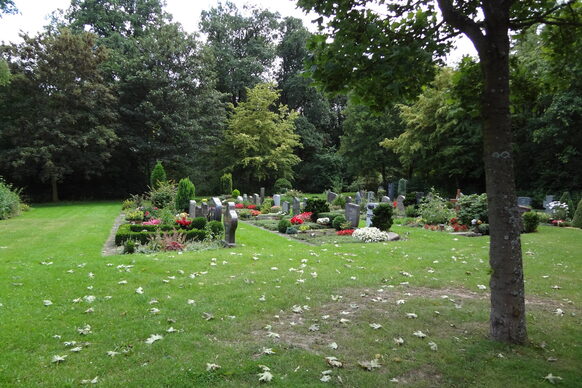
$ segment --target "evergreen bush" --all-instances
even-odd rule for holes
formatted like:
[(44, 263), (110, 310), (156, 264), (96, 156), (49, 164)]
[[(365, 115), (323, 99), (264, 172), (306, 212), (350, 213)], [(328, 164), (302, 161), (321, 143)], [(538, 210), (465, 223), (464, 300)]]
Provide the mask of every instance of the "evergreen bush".
[(488, 212), (487, 195), (484, 193), (480, 195), (475, 194), (469, 195), (462, 195), (458, 200), (457, 205), (459, 206), (458, 217), (461, 224), (471, 226), (473, 219), (480, 220), (486, 224), (488, 221)]
[(150, 177), (150, 185), (152, 189), (156, 189), (161, 182), (165, 182), (167, 179), (165, 170), (161, 162), (159, 161), (158, 160), (152, 171)]
[(236, 199), (239, 195), (240, 197), (240, 191), (238, 189), (234, 189), (232, 192), (231, 196)]
[(281, 219), (278, 224), (277, 231), (278, 229), (279, 233), (286, 233), (287, 229), (292, 226), (290, 220), (286, 219)]
[(152, 206), (162, 209), (167, 208), (173, 204), (176, 196), (176, 187), (174, 183), (166, 181), (159, 181), (157, 187), (155, 188), (152, 187), (149, 193), (149, 197), (152, 204)]
[(382, 231), (389, 231), (393, 223), (392, 217), (393, 213), (393, 208), (391, 204), (385, 203), (380, 203), (377, 207), (373, 209), (373, 213), (372, 222), (371, 226), (377, 228)]
[(329, 212), (330, 210), (328, 205), (325, 199), (315, 198), (308, 198), (304, 211), (313, 213), (312, 214), (310, 219), (314, 222), (320, 217), (318, 216), (320, 213)]
[(276, 181), (273, 188), (274, 193), (285, 193), (290, 189), (292, 188), (292, 185), (290, 181), (284, 178), (280, 178), (276, 180)]
[(338, 231), (343, 229), (344, 224), (346, 224), (346, 218), (342, 215), (338, 215), (333, 219), (332, 226)]
[(530, 212), (525, 212), (522, 217), (523, 217), (524, 232), (527, 233), (532, 233), (537, 231), (537, 228), (539, 224), (539, 218), (538, 213), (533, 211), (528, 211)]
[(189, 178), (184, 178), (179, 181), (177, 191), (175, 198), (175, 207), (178, 212), (187, 212), (189, 209), (189, 201), (194, 198), (195, 194), (195, 187)]
[(233, 185), (232, 180), (232, 174), (230, 173), (224, 173), (220, 179), (220, 185), (222, 192), (222, 194), (228, 195), (232, 193), (233, 189), (232, 190)]
[(224, 228), (223, 224), (219, 221), (215, 220), (208, 222), (206, 228), (210, 234), (210, 235), (212, 239), (217, 239), (221, 237), (223, 232), (224, 232)]
[(582, 228), (582, 199), (581, 199), (575, 211), (572, 223), (573, 226), (578, 228)]
[(192, 220), (192, 225), (191, 223), (192, 228), (196, 229), (203, 230), (205, 229), (208, 222), (206, 218), (202, 217), (197, 217)]

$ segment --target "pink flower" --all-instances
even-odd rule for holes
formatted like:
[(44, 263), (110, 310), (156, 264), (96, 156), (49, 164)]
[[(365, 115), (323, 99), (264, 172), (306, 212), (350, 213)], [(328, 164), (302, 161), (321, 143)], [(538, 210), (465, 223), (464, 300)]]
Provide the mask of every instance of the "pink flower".
[(161, 220), (159, 219), (151, 219), (150, 221), (144, 222), (143, 221), (142, 225), (157, 225), (161, 224)]

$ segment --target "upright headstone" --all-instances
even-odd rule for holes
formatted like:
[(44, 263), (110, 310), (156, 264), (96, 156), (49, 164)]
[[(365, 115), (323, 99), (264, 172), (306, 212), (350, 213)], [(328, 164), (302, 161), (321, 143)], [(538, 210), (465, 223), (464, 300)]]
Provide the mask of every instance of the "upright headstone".
[(260, 189), (260, 203), (262, 204), (264, 202), (265, 198), (265, 189), (266, 188), (262, 187)]
[(355, 199), (355, 203), (359, 205), (361, 203), (362, 199), (362, 197), (359, 191), (357, 193), (356, 191)]
[(222, 204), (219, 198), (213, 196), (212, 200), (213, 212), (212, 210), (211, 218), (212, 220), (221, 221), (222, 219)]
[(347, 196), (346, 199), (346, 203), (353, 203), (353, 200), (351, 196)]
[(301, 200), (301, 204), (300, 207), (302, 211), (304, 210), (307, 205), (307, 202), (308, 198), (304, 197), (302, 201)]
[(399, 195), (396, 200), (397, 204), (397, 206), (396, 207), (399, 214), (405, 214), (405, 209), (404, 202), (405, 196), (403, 195)]
[(300, 199), (296, 197), (293, 197), (293, 215), (297, 215), (301, 213), (300, 206)]
[(253, 196), (253, 203), (258, 206), (259, 205), (261, 204), (260, 198), (259, 194), (256, 194), (256, 192)]
[(273, 194), (273, 200), (274, 206), (281, 206), (281, 196), (279, 194), (275, 194), (274, 196)]
[(374, 199), (374, 193), (373, 191), (369, 191), (367, 194), (367, 202), (372, 202)]
[(190, 200), (189, 203), (189, 217), (191, 218), (195, 218), (196, 216), (196, 201), (194, 200)]
[(368, 203), (366, 207), (367, 210), (366, 215), (366, 227), (370, 227), (372, 223), (373, 211), (373, 209), (377, 207), (378, 205), (378, 203)]
[(390, 198), (394, 198), (396, 195), (396, 184), (393, 182), (392, 182), (388, 184), (388, 195)]
[(243, 197), (239, 195), (238, 197), (237, 195), (237, 200), (239, 203), (244, 201), (244, 198)]
[(227, 210), (226, 210), (224, 219), (225, 237), (225, 242), (226, 246), (231, 247), (235, 247), (235, 234), (238, 224), (238, 216), (235, 210), (235, 204), (232, 202), (228, 202)]
[(345, 216), (346, 220), (350, 223), (352, 228), (357, 228), (359, 223), (360, 215), (360, 206), (356, 204), (352, 203), (346, 203), (345, 212)]
[(247, 193), (243, 194), (243, 200), (244, 202), (248, 202), (249, 199), (247, 194), (245, 194)]
[(283, 201), (282, 204), (282, 212), (289, 214), (290, 207), (290, 203), (287, 201)]
[(195, 211), (195, 213), (197, 217), (201, 217), (202, 215), (202, 206), (196, 206)]
[(384, 203), (388, 203), (390, 202), (390, 198), (388, 196), (384, 196), (381, 198), (381, 202)]
[(529, 197), (519, 197), (518, 196), (517, 201), (518, 206), (531, 207), (532, 199)]
[(338, 196), (339, 195), (334, 192), (331, 191), (327, 192), (327, 202), (329, 203), (333, 203), (333, 202)]

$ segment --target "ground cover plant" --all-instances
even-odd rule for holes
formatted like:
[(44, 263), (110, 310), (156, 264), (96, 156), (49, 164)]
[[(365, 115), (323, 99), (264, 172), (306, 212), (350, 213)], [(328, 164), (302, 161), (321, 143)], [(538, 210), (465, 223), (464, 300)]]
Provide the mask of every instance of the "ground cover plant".
[(0, 386), (73, 386), (94, 381), (100, 386), (276, 386), (389, 386), (393, 380), (407, 386), (544, 387), (554, 381), (560, 386), (575, 387), (580, 380), (580, 335), (582, 291), (579, 286), (581, 237), (579, 229), (538, 226), (538, 232), (523, 235), (529, 341), (525, 346), (510, 346), (488, 340), (488, 237), (466, 238), (393, 224), (391, 230), (407, 238), (398, 242), (308, 245), (241, 222), (237, 231), (237, 248), (194, 252), (102, 257), (101, 250), (119, 210), (119, 203), (85, 203), (38, 206), (17, 218), (0, 221)]

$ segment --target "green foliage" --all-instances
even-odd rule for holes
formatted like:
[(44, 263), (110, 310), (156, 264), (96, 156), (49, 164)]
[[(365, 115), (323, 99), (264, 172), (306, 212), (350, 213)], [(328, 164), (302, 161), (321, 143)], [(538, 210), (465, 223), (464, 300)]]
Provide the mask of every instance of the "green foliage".
[(140, 210), (134, 210), (126, 213), (125, 220), (128, 221), (140, 222), (143, 221), (144, 217), (144, 212)]
[(293, 168), (300, 160), (292, 151), (300, 145), (299, 136), (294, 133), (294, 123), (297, 113), (291, 112), (285, 105), (276, 105), (279, 93), (272, 84), (259, 84), (255, 88), (247, 90), (248, 97), (246, 102), (242, 102), (235, 108), (225, 135), (225, 145), (227, 150), (224, 154), (229, 156), (227, 169), (235, 171), (237, 176), (242, 178), (249, 182), (260, 182), (276, 176), (287, 178), (293, 178)]
[(10, 83), (11, 75), (9, 67), (6, 61), (0, 59), (0, 87), (3, 86), (7, 85)]
[(287, 190), (292, 189), (292, 185), (291, 183), (288, 179), (282, 178), (280, 178), (275, 181), (275, 183), (273, 187), (273, 192), (276, 193), (281, 193), (283, 194), (287, 192)]
[(485, 223), (488, 223), (488, 212), (487, 195), (484, 193), (480, 195), (475, 194), (469, 195), (462, 195), (458, 200), (457, 204), (459, 207), (458, 216), (460, 223), (465, 225), (470, 226), (473, 219), (480, 220)]
[(205, 229), (208, 222), (208, 220), (204, 217), (197, 217), (193, 219), (192, 220), (192, 225), (191, 223), (192, 228), (196, 229), (203, 230)]
[(274, 203), (273, 199), (269, 198), (265, 198), (263, 202), (260, 207), (260, 209), (262, 214), (269, 214)]
[(405, 207), (405, 216), (408, 217), (417, 217), (418, 215), (418, 211), (416, 206), (414, 205), (409, 205)]
[(346, 198), (342, 195), (340, 194), (333, 202), (332, 204), (335, 206), (339, 206), (340, 208), (344, 208), (346, 204)]
[(221, 176), (220, 181), (221, 193), (226, 195), (231, 194), (233, 190), (232, 187), (233, 187), (232, 174), (230, 173), (226, 173)]
[(223, 233), (224, 233), (224, 227), (223, 225), (220, 221), (214, 220), (209, 222), (206, 226), (206, 229), (212, 239), (217, 239), (221, 238)]
[(577, 206), (572, 222), (573, 227), (582, 228), (582, 199), (581, 199)]
[(277, 229), (279, 233), (286, 233), (287, 229), (292, 226), (290, 220), (286, 219), (281, 219), (278, 224)]
[(528, 211), (530, 212), (525, 212), (522, 216), (523, 220), (524, 230), (525, 233), (532, 233), (537, 231), (537, 228), (539, 224), (539, 218), (538, 213), (533, 211)]
[[(155, 229), (149, 229), (142, 225), (133, 225), (125, 224), (120, 226), (115, 236), (115, 244), (118, 246), (124, 245), (125, 242), (130, 240), (145, 245), (158, 236), (161, 238), (165, 235), (178, 233), (180, 237), (187, 241), (201, 241), (206, 239), (210, 235), (209, 231), (197, 229), (183, 230), (182, 229), (178, 230), (169, 225)], [(135, 227), (139, 226), (143, 226), (138, 231)]]
[(291, 226), (287, 228), (285, 232), (287, 234), (296, 234), (298, 233), (298, 229), (294, 226)]
[(239, 195), (240, 197), (240, 191), (238, 189), (234, 189), (232, 192), (231, 196), (236, 199)]
[(436, 192), (432, 191), (430, 195), (425, 198), (419, 206), (419, 215), (425, 220), (427, 224), (435, 225), (440, 224), (445, 224), (456, 215), (453, 209), (449, 208), (448, 201), (439, 196)]
[(176, 186), (174, 183), (167, 181), (160, 181), (157, 188), (151, 188), (148, 195), (153, 206), (162, 209), (168, 208), (170, 206), (174, 205), (175, 201), (176, 193)]
[(562, 203), (566, 203), (568, 207), (568, 214), (569, 218), (573, 218), (576, 209), (575, 208), (574, 203), (569, 192), (565, 191), (561, 196), (559, 201)]
[(346, 224), (346, 218), (342, 215), (337, 215), (333, 220), (332, 224), (333, 228), (334, 228), (339, 231), (343, 229), (345, 224)]
[(393, 215), (393, 209), (392, 204), (386, 203), (382, 203), (373, 209), (372, 223), (371, 226), (379, 229), (382, 231), (389, 231), (393, 223), (392, 217)]
[(129, 239), (125, 241), (123, 245), (123, 253), (126, 254), (132, 254), (135, 252), (136, 244), (134, 240)]
[(304, 211), (307, 212), (312, 212), (311, 220), (315, 222), (319, 218), (319, 214), (322, 213), (329, 212), (329, 206), (325, 199), (319, 198), (309, 198), (306, 203)]
[(189, 208), (189, 201), (194, 198), (195, 194), (195, 187), (189, 178), (184, 178), (179, 181), (175, 198), (175, 207), (178, 212), (187, 212)]
[(402, 178), (398, 181), (397, 192), (397, 194), (400, 195), (405, 195), (407, 191), (407, 185), (408, 181), (406, 179)]
[(20, 195), (20, 191), (15, 189), (9, 184), (7, 183), (0, 176), (0, 220), (7, 219), (16, 216), (20, 213), (20, 209), (21, 202)]
[(150, 187), (157, 189), (159, 186), (161, 182), (166, 182), (167, 178), (165, 170), (161, 162), (162, 161), (157, 161), (151, 173), (150, 178)]

